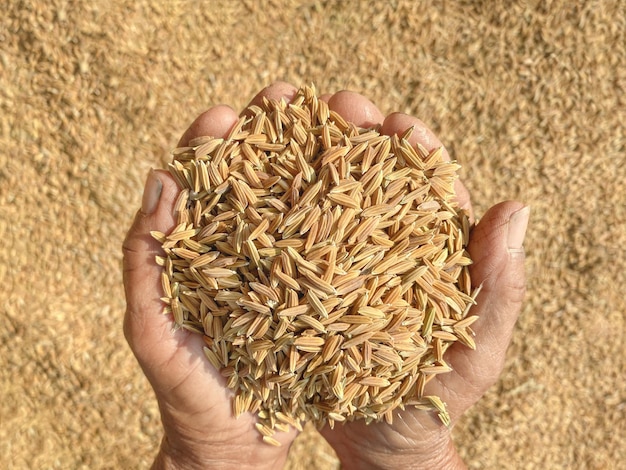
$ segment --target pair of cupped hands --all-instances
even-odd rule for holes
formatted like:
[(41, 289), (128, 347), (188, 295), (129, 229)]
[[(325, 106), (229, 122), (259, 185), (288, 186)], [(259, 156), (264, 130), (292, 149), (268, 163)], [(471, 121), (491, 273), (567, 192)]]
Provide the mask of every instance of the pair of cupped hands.
[[(232, 413), (231, 399), (233, 392), (225, 386), (225, 380), (204, 356), (202, 336), (180, 329), (173, 333), (171, 317), (162, 315), (160, 277), (162, 268), (155, 263), (155, 256), (161, 254), (160, 244), (151, 237), (150, 231), (168, 232), (175, 226), (174, 205), (179, 189), (167, 171), (153, 170), (148, 176), (140, 208), (124, 242), (124, 282), (127, 306), (124, 322), (124, 331), (128, 342), (156, 394), (164, 430), (164, 436), (153, 468), (199, 468), (274, 469), (283, 467), (291, 444), (297, 436), (297, 430), (274, 435), (282, 447), (265, 445), (255, 427), (255, 415), (247, 413), (236, 419)], [(530, 210), (520, 202), (507, 201), (491, 207), (472, 230), (468, 250), (473, 260), (470, 270), (473, 286), (483, 286), (472, 313), (481, 317), (473, 326), (477, 339), (476, 351), (457, 343), (447, 350), (446, 359), (454, 371), (436, 377), (428, 383), (425, 394), (439, 396), (447, 405), (453, 425), (485, 392), (499, 377), (525, 291), (524, 257), (523, 242)], [(392, 426), (384, 422), (367, 425), (361, 420), (324, 428), (321, 433), (336, 452), (344, 468), (432, 468), (464, 468), (463, 463), (456, 452), (449, 428), (443, 426), (433, 414), (409, 408), (396, 412)], [(332, 110), (359, 127), (379, 127), (381, 134), (399, 134), (414, 126), (409, 141), (430, 150), (443, 146), (437, 137), (417, 118), (399, 112), (385, 116), (368, 98), (353, 92), (341, 91), (335, 94), (321, 96)], [(207, 110), (194, 121), (181, 138), (179, 145), (184, 147), (192, 139), (199, 136), (225, 137), (240, 117), (230, 106), (218, 105)], [(291, 100), (298, 89), (287, 83), (277, 82), (264, 89), (250, 103), (261, 105), (263, 98)], [(457, 179), (455, 187), (459, 204), (474, 217), (467, 188)], [(443, 157), (450, 158), (444, 148)]]

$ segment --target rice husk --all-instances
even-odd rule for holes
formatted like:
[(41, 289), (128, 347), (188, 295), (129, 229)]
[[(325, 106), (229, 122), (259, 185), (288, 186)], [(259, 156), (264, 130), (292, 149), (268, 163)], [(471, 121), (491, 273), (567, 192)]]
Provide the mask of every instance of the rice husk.
[(181, 189), (176, 205), (177, 226), (168, 234), (153, 232), (166, 254), (157, 260), (163, 267), (162, 284), (165, 313), (172, 315), (177, 327), (204, 335), (206, 357), (234, 391), (233, 411), (236, 416), (248, 411), (259, 415), (257, 428), (267, 444), (278, 445), (272, 434), (311, 421), (319, 427), (363, 418), (367, 424), (384, 420), (392, 424), (394, 411), (409, 406), (436, 413), (446, 426), (451, 422), (445, 404), (436, 396), (424, 396), (424, 387), (434, 376), (452, 371), (445, 359), (446, 350), (457, 342), (474, 349), (472, 323), (478, 318), (468, 314), (476, 296), (467, 268), (472, 262), (466, 250), (470, 227), (468, 216), (455, 202), (454, 183), (460, 166), (443, 158), (441, 147), (431, 151), (408, 143), (412, 128), (400, 135), (382, 136), (377, 130), (356, 127), (328, 108), (311, 87), (301, 87), (291, 103), (265, 99), (260, 106), (250, 106), (226, 138), (200, 137), (175, 150), (169, 169)]

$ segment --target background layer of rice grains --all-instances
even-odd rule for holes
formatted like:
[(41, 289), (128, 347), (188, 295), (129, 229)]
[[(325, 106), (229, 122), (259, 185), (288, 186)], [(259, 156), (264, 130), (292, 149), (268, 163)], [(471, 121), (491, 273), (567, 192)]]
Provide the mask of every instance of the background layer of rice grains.
[[(8, 1), (0, 18), (0, 312), (0, 468), (139, 468), (150, 463), (161, 437), (158, 411), (149, 388), (124, 341), (121, 328), (124, 305), (121, 277), (121, 241), (139, 203), (147, 169), (162, 166), (188, 123), (208, 106), (224, 102), (241, 109), (255, 92), (277, 78), (299, 85), (314, 82), (322, 93), (348, 88), (368, 95), (386, 113), (397, 110), (418, 115), (436, 131), (459, 163), (479, 214), (501, 199), (519, 199), (533, 206), (527, 244), (529, 284), (526, 302), (501, 379), (453, 430), (461, 453), (471, 468), (616, 468), (626, 460), (626, 395), (624, 354), (626, 262), (626, 135), (626, 5), (619, 0), (599, 2), (540, 1), (386, 2), (316, 1), (231, 2), (139, 0), (135, 1)], [(288, 469), (337, 469), (336, 457), (311, 429), (293, 445)]]

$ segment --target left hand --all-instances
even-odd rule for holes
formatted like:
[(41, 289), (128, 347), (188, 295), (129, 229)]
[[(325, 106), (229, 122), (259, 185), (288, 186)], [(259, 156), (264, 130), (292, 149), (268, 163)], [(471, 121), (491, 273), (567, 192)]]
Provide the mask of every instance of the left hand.
[[(160, 278), (162, 270), (155, 262), (155, 256), (162, 254), (160, 245), (149, 233), (154, 230), (169, 233), (175, 226), (174, 205), (179, 189), (167, 171), (154, 171), (149, 175), (142, 203), (142, 209), (138, 212), (123, 244), (124, 262), (124, 282), (127, 304), (124, 325), (125, 337), (154, 390), (159, 406), (164, 429), (164, 437), (154, 466), (158, 468), (196, 468), (275, 469), (283, 466), (290, 446), (298, 433), (294, 430), (288, 433), (276, 433), (273, 437), (283, 444), (279, 448), (264, 443), (255, 427), (256, 417), (249, 412), (237, 418), (233, 417), (231, 400), (234, 392), (226, 387), (226, 381), (204, 356), (202, 336), (182, 329), (172, 332), (173, 324), (171, 316), (162, 315), (164, 305), (159, 298), (163, 296)], [(199, 116), (180, 139), (179, 146), (184, 146), (194, 137), (208, 135), (224, 138), (238, 119), (237, 114), (228, 106), (215, 106)], [(262, 91), (254, 100), (261, 100), (263, 96), (274, 97), (273, 93), (286, 94), (293, 88), (282, 84)]]

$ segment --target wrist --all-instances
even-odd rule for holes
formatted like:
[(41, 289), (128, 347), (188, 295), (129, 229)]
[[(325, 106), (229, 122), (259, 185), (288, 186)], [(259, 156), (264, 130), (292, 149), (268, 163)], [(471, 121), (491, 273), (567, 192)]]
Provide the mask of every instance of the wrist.
[(216, 453), (212, 454), (210, 458), (205, 458), (197, 455), (193, 452), (180, 450), (171, 444), (166, 435), (162, 441), (159, 451), (150, 470), (190, 470), (225, 469), (236, 468), (239, 470), (248, 468), (235, 460), (230, 460), (227, 458), (222, 458)]
[(186, 454), (177, 451), (169, 444), (167, 437), (163, 437), (158, 453), (152, 465), (151, 470), (180, 470), (185, 469), (187, 470), (204, 468), (201, 462)]
[(447, 433), (435, 441), (431, 441), (429, 445), (422, 443), (414, 447), (401, 450), (395, 449), (377, 449), (362, 445), (359, 450), (354, 452), (336, 449), (341, 465), (341, 470), (377, 470), (408, 469), (419, 470), (423, 469), (436, 470), (463, 470), (467, 468), (457, 452), (452, 437)]
[[(157, 455), (150, 470), (206, 470), (215, 469), (226, 470), (230, 469), (237, 470), (275, 470), (283, 467), (287, 457), (288, 446), (283, 453), (274, 453), (266, 458), (261, 457), (254, 451), (241, 446), (235, 446), (231, 449), (206, 448), (204, 452), (200, 453), (179, 449), (170, 442), (166, 435), (162, 441)], [(265, 443), (261, 445), (270, 448)]]

